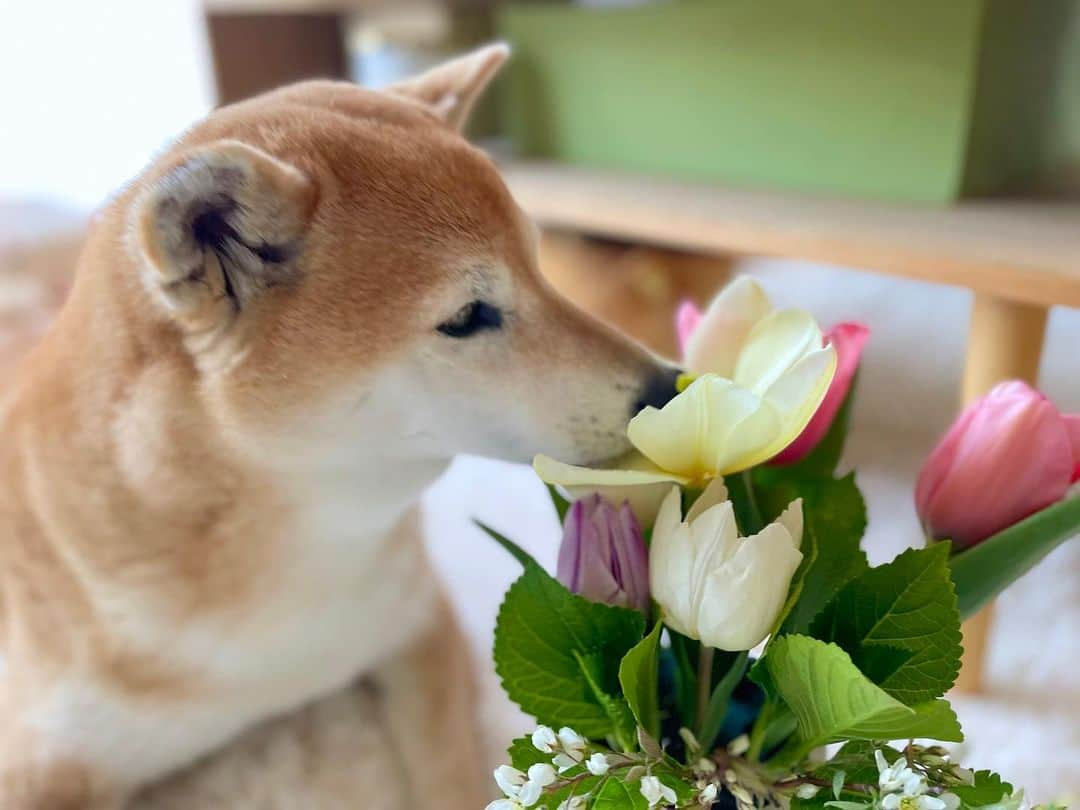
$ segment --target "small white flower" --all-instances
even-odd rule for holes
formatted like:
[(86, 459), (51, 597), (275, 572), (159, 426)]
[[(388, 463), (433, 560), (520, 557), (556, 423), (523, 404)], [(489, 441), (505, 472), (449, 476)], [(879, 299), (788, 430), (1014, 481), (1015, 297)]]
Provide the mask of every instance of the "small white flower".
[(718, 791), (717, 785), (714, 783), (710, 783), (701, 791), (698, 797), (699, 803), (705, 806), (710, 806), (715, 802)]
[(555, 770), (551, 764), (539, 763), (531, 766), (528, 771), (526, 781), (521, 786), (517, 795), (518, 800), (524, 807), (530, 807), (539, 800), (544, 788), (556, 781), (557, 777)]
[(881, 751), (877, 749), (874, 753), (879, 773), (879, 787), (885, 794), (903, 790), (908, 795), (915, 795), (908, 792), (908, 782), (917, 781), (920, 777), (911, 770), (904, 759), (900, 757), (890, 766)]
[(895, 793), (889, 793), (880, 800), (879, 807), (883, 810), (944, 810), (948, 806), (942, 799), (928, 795), (903, 795)]
[(486, 806), (485, 810), (522, 810), (522, 805), (515, 799), (504, 798), (493, 801)]
[(569, 727), (562, 727), (558, 732), (558, 739), (564, 751), (578, 762), (583, 760), (587, 743), (586, 739)]
[(532, 765), (528, 770), (527, 775), (529, 781), (539, 784), (542, 788), (548, 786), (556, 781), (557, 777), (555, 770), (550, 764), (542, 763)]
[(945, 810), (958, 810), (961, 803), (960, 797), (955, 794), (950, 792), (947, 792), (940, 795), (939, 797), (945, 805)]
[(640, 785), (640, 791), (642, 796), (647, 800), (649, 807), (654, 807), (662, 802), (666, 805), (674, 805), (677, 801), (677, 797), (673, 789), (663, 783), (655, 776), (648, 775), (641, 778)]
[(718, 766), (714, 760), (708, 758), (702, 757), (697, 762), (694, 769), (698, 772), (706, 774), (711, 774), (715, 772)]
[(585, 796), (572, 796), (559, 804), (557, 810), (583, 810), (586, 806), (587, 800)]
[(748, 735), (742, 734), (733, 739), (728, 745), (727, 749), (729, 753), (735, 756), (740, 756), (744, 754), (748, 751), (750, 743)]
[(796, 789), (795, 794), (799, 799), (808, 800), (814, 798), (820, 790), (818, 786), (810, 784), (802, 784)]
[(552, 761), (560, 774), (574, 767), (579, 764), (579, 760), (576, 760), (566, 753), (559, 753), (554, 757)]
[(530, 807), (538, 801), (542, 793), (542, 787), (537, 783), (528, 780), (521, 788), (518, 800), (523, 807)]
[(541, 725), (533, 732), (531, 739), (532, 743), (535, 748), (543, 753), (554, 753), (558, 746), (558, 739), (553, 729), (547, 726)]
[(494, 779), (496, 783), (506, 796), (513, 798), (517, 798), (521, 788), (527, 780), (526, 774), (519, 770), (509, 765), (500, 765), (494, 772)]
[(608, 771), (610, 766), (606, 756), (599, 752), (595, 752), (586, 762), (586, 766), (589, 772), (596, 776), (604, 776)]

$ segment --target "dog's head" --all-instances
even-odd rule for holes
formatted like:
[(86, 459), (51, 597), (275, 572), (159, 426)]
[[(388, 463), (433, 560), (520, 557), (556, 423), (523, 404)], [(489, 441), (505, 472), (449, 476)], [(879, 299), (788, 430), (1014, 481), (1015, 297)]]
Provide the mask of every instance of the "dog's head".
[(370, 449), (382, 457), (439, 456), (470, 452), (522, 460), (541, 450), (570, 461), (589, 462), (624, 452), (626, 421), (642, 404), (664, 402), (672, 393), (673, 374), (640, 349), (569, 306), (549, 289), (537, 271), (537, 232), (513, 200), (492, 162), (459, 134), (471, 106), (508, 54), (504, 46), (490, 46), (380, 93), (340, 82), (307, 82), (220, 110), (198, 125), (140, 180), (130, 205), (130, 243), (148, 296), (193, 359), (203, 396), (230, 436), (258, 452), (352, 456)]

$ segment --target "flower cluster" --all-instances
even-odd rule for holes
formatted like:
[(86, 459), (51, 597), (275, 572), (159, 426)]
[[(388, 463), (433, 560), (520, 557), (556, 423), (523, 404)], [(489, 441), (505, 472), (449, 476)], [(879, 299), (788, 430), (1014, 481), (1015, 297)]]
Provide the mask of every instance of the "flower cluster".
[[(867, 513), (853, 475), (839, 472), (853, 387), (868, 329), (848, 322), (823, 333), (807, 312), (775, 308), (757, 283), (739, 278), (702, 313), (685, 305), (677, 317), (686, 370), (676, 394), (664, 408), (645, 408), (626, 427), (634, 452), (608, 469), (573, 467), (539, 455), (534, 463), (565, 523), (555, 579), (508, 538), (488, 530), (526, 569), (500, 606), (495, 635), (495, 665), (509, 696), (542, 724), (510, 747), (510, 762), (494, 772), (503, 796), (487, 810), (641, 810), (646, 807), (698, 810), (725, 802), (740, 810), (987, 810), (1019, 810), (1019, 793), (994, 773), (963, 771), (937, 746), (888, 747), (888, 740), (963, 741), (961, 724), (945, 698), (961, 665), (961, 621), (1080, 528), (1080, 499), (1068, 495), (1080, 472), (1080, 416), (1060, 413), (1041, 395), (1021, 383), (1004, 384), (965, 412), (926, 463), (915, 495), (919, 514), (933, 542), (872, 568), (859, 546)], [(824, 763), (813, 753), (838, 740), (844, 744)]]
[(875, 750), (875, 758), (879, 771), (879, 788), (881, 792), (879, 803), (881, 810), (957, 810), (960, 803), (959, 797), (953, 793), (945, 792), (937, 796), (930, 795), (926, 777), (912, 769), (903, 757), (899, 757), (890, 766), (881, 750)]
[[(531, 747), (551, 760), (534, 763), (525, 772), (510, 765), (501, 765), (494, 771), (494, 780), (505, 796), (490, 803), (486, 810), (522, 810), (536, 805), (545, 792), (557, 794), (560, 798), (555, 810), (581, 810), (609, 775), (618, 770), (624, 782), (633, 785), (650, 808), (678, 805), (678, 798), (672, 787), (661, 779), (653, 770), (664, 761), (644, 753), (637, 755), (613, 752), (600, 745), (592, 744), (571, 728), (563, 727), (557, 731), (540, 724), (530, 736)], [(716, 783), (703, 784), (695, 802), (700, 805), (710, 805), (718, 793)]]
[(703, 486), (716, 477), (732, 474), (769, 460), (788, 447), (805, 430), (825, 398), (837, 367), (837, 348), (826, 344), (822, 332), (810, 314), (800, 309), (775, 309), (759, 285), (743, 276), (724, 289), (704, 315), (687, 344), (687, 368), (693, 372), (690, 385), (661, 409), (647, 407), (630, 421), (626, 435), (637, 450), (612, 469), (593, 469), (564, 464), (542, 455), (535, 458), (534, 467), (544, 481), (567, 489), (574, 498), (598, 491), (614, 503), (629, 502), (642, 523), (650, 523), (671, 484)]

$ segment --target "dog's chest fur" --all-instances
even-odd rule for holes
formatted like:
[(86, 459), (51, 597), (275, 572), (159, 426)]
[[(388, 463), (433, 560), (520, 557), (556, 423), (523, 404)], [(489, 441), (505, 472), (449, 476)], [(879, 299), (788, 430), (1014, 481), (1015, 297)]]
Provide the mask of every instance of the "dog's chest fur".
[[(275, 553), (274, 565), (259, 585), (257, 595), (238, 611), (197, 617), (179, 626), (146, 612), (125, 617), (125, 630), (134, 643), (145, 641), (162, 649), (172, 667), (195, 675), (191, 693), (133, 701), (84, 681), (61, 682), (34, 712), (30, 723), (75, 750), (93, 751), (98, 766), (111, 773), (122, 773), (134, 783), (156, 778), (182, 761), (227, 741), (256, 721), (291, 709), (336, 690), (382, 663), (424, 628), (436, 598), (436, 586), (423, 551), (419, 515), (415, 508), (389, 528), (384, 524), (390, 512), (351, 488), (347, 498), (339, 486), (325, 485), (296, 512)], [(72, 728), (72, 717), (84, 719)]]

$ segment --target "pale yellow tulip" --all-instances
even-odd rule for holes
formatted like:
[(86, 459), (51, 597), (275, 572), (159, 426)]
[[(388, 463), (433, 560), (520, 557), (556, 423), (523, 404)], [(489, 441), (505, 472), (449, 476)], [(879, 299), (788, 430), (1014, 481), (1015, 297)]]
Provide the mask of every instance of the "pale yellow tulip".
[(650, 552), (650, 586), (654, 600), (661, 606), (663, 620), (671, 629), (714, 648), (730, 651), (749, 650), (762, 641), (771, 630), (783, 606), (794, 573), (801, 562), (802, 513), (801, 500), (793, 501), (778, 519), (754, 536), (740, 538), (732, 505), (722, 481), (717, 478), (705, 490), (683, 519), (680, 488), (673, 486), (663, 502), (653, 530)]
[(637, 451), (605, 470), (576, 467), (539, 455), (533, 465), (543, 481), (565, 488), (574, 497), (597, 491), (616, 502), (628, 499), (642, 525), (648, 526), (655, 516), (667, 482), (704, 485), (711, 479), (750, 468), (773, 457), (800, 435), (824, 398), (836, 367), (835, 349), (823, 346), (823, 335), (810, 314), (798, 309), (775, 310), (758, 284), (744, 276), (727, 287), (710, 306), (687, 346), (687, 366), (701, 375), (662, 409), (647, 407), (630, 421), (627, 435)]

